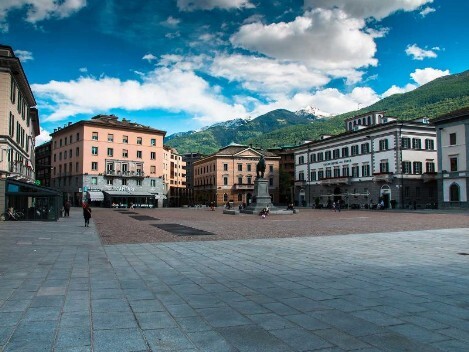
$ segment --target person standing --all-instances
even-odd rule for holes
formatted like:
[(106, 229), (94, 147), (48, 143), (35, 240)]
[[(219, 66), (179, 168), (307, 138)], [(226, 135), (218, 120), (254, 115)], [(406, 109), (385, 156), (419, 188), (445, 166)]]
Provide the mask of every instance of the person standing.
[(67, 200), (64, 205), (64, 212), (65, 217), (69, 217), (71, 205), (69, 201), (70, 200)]
[(89, 227), (89, 221), (91, 217), (91, 209), (89, 203), (86, 203), (83, 208), (83, 214), (85, 221), (85, 227)]

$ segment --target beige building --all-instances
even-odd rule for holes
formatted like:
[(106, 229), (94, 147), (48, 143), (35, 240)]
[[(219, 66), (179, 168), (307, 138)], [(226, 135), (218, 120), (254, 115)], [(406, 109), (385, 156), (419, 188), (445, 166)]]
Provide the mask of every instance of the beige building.
[(163, 140), (165, 132), (135, 123), (125, 119), (119, 120), (115, 115), (98, 115), (89, 120), (85, 120), (56, 129), (52, 134), (52, 175), (51, 186), (61, 190), (65, 199), (69, 199), (76, 205), (86, 200), (102, 206), (128, 206), (132, 203), (136, 206), (149, 207), (162, 206), (165, 195), (163, 180), (164, 170), (164, 157)]
[(229, 201), (237, 205), (244, 203), (247, 205), (251, 203), (254, 189), (254, 181), (256, 177), (256, 166), (261, 156), (264, 155), (266, 166), (264, 177), (269, 180), (269, 191), (273, 203), (278, 203), (279, 199), (279, 165), (280, 157), (271, 152), (265, 151), (259, 151), (248, 146), (232, 144), (207, 157), (194, 162), (193, 166), (194, 178), (194, 201), (198, 204), (206, 204), (214, 201), (217, 205), (222, 205)]
[(166, 194), (169, 206), (179, 206), (188, 204), (186, 188), (186, 162), (182, 160), (182, 156), (178, 154), (177, 150), (168, 146), (164, 146), (163, 167), (163, 182), (164, 180)]
[(11, 47), (7, 46), (0, 46), (0, 178), (6, 178), (7, 177), (29, 182), (34, 181), (35, 177), (34, 172), (34, 157), (35, 137), (40, 134), (39, 130), (38, 111), (34, 108), (36, 102), (23, 69), (20, 60), (15, 56)]

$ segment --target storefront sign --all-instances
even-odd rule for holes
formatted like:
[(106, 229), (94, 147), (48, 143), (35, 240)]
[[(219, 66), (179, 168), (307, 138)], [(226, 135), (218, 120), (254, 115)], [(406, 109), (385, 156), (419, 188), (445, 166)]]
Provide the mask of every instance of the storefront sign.
[(351, 161), (351, 159), (343, 159), (345, 160), (330, 161), (332, 162), (323, 163), (323, 166), (329, 166), (342, 164), (346, 163), (350, 163)]

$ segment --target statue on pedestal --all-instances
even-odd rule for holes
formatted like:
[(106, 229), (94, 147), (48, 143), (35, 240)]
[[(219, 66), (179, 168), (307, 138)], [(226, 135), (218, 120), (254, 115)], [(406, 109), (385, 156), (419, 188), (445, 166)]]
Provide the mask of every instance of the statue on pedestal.
[(257, 175), (256, 179), (263, 178), (264, 178), (264, 175), (266, 168), (265, 160), (263, 155), (262, 155), (259, 161), (256, 166), (256, 173)]

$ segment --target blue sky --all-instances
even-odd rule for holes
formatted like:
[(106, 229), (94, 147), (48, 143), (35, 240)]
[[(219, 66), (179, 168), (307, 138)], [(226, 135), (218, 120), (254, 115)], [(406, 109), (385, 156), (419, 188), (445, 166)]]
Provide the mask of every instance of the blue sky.
[(323, 113), (336, 114), (367, 106), (391, 94), (409, 91), (438, 77), (467, 70), (469, 61), (469, 28), (466, 24), (469, 4), (466, 0), (175, 0), (142, 1), (107, 0), (0, 0), (0, 43), (11, 46), (21, 59), (38, 104), (42, 132), (38, 144), (56, 127), (100, 114), (113, 114), (172, 133), (190, 130), (232, 119), (254, 117), (278, 108), (295, 111), (310, 105)]

